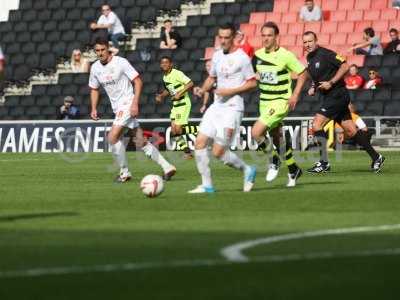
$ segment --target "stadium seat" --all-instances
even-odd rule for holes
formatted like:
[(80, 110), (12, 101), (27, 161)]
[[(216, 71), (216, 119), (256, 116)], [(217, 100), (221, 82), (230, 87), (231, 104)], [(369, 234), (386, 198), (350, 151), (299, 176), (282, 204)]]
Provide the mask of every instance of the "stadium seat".
[(337, 31), (341, 33), (350, 33), (354, 32), (355, 23), (352, 21), (345, 21), (343, 22), (339, 22), (338, 25), (338, 29)]
[(349, 10), (349, 11), (353, 10), (355, 2), (355, 0), (344, 0), (346, 1), (341, 0), (339, 1), (338, 2), (338, 10)]
[(304, 32), (308, 31), (312, 31), (316, 33), (318, 35), (321, 30), (321, 22), (306, 22), (304, 26)]
[(381, 12), (380, 10), (366, 10), (364, 13), (364, 20), (368, 20), (373, 21), (380, 20), (380, 16)]
[(280, 40), (279, 44), (283, 46), (284, 47), (295, 46), (296, 44), (296, 40), (297, 36), (295, 35), (282, 35), (284, 36), (280, 36)]
[(359, 101), (368, 102), (372, 101), (373, 99), (373, 91), (371, 90), (366, 90), (360, 89), (355, 91), (355, 99)]
[[(355, 22), (355, 27), (354, 32), (357, 33), (362, 33), (364, 30), (365, 29), (372, 26), (372, 22), (370, 21), (357, 21), (359, 22)], [(361, 34), (360, 36), (362, 36)]]
[[(356, 0), (355, 3), (354, 8), (356, 9), (365, 10), (369, 10), (371, 7), (371, 0)], [(375, 1), (377, 0), (372, 0)]]
[(348, 57), (347, 57), (346, 61), (347, 59), (348, 64), (354, 64), (360, 67), (364, 65), (365, 56), (361, 55), (353, 55)]
[(400, 28), (400, 20), (391, 20), (389, 23), (389, 28), (395, 28), (399, 30)]
[(399, 56), (400, 55), (395, 54), (392, 54), (388, 55), (384, 55), (383, 57), (382, 66), (385, 67), (398, 66), (400, 61)]
[(334, 34), (331, 35), (330, 42), (333, 45), (344, 45), (346, 44), (347, 34), (345, 33), (339, 33), (341, 32)]
[(372, 26), (376, 32), (380, 32), (388, 34), (389, 28), (389, 21), (385, 20), (378, 20), (373, 22)]
[(265, 16), (265, 22), (270, 22), (280, 23), (283, 15), (287, 15), (286, 14), (282, 14), (278, 12), (270, 13), (272, 12), (267, 12)]
[(360, 43), (362, 40), (362, 34), (357, 32), (358, 33), (352, 33), (348, 34), (347, 43), (347, 44), (352, 45), (356, 43)]
[(386, 101), (391, 99), (391, 89), (386, 87), (381, 87), (375, 90), (374, 89), (373, 95), (373, 99), (379, 101)]
[(395, 20), (397, 19), (398, 11), (394, 9), (383, 9), (381, 12), (381, 19), (384, 20)]
[(275, 0), (274, 3), (274, 12), (287, 13), (289, 10), (289, 1), (283, 0)]
[(362, 21), (363, 19), (364, 11), (360, 10), (354, 10), (350, 12), (347, 15), (347, 20), (350, 21)]
[(341, 11), (337, 10), (339, 11), (334, 11), (332, 12), (330, 17), (330, 21), (337, 22), (341, 22), (346, 20), (347, 15), (347, 11), (343, 10)]
[(255, 13), (251, 13), (249, 23), (252, 24), (264, 24), (266, 19), (266, 13), (262, 12), (253, 12)]
[(323, 11), (336, 11), (338, 7), (338, 0), (322, 0), (322, 2), (321, 6)]
[(303, 23), (299, 23), (294, 26), (289, 26), (288, 30), (288, 34), (301, 35), (303, 34), (304, 30), (304, 25)]
[(326, 34), (322, 33), (318, 35), (318, 40), (319, 44), (326, 47), (329, 46), (330, 42), (330, 34)]
[[(388, 8), (389, 6), (388, 0), (375, 0), (371, 1), (371, 9), (374, 10), (379, 10)], [(393, 0), (389, 0), (390, 3)]]
[(240, 29), (244, 34), (246, 37), (255, 35), (256, 31), (256, 25), (254, 24), (242, 24), (240, 25)]
[(375, 56), (367, 56), (365, 60), (365, 64), (363, 64), (367, 67), (379, 67), (383, 64), (382, 63), (383, 56), (377, 55)]
[(396, 101), (387, 101), (389, 102), (385, 103), (384, 110), (384, 115), (387, 116), (400, 116), (400, 112), (399, 99)]
[(372, 102), (368, 103), (364, 114), (367, 116), (381, 116), (383, 113), (383, 103), (379, 102)]
[(298, 18), (298, 16), (299, 14), (295, 12), (290, 12), (282, 15), (282, 19), (281, 22), (284, 23), (296, 23)]
[(321, 32), (324, 33), (330, 33), (332, 34), (337, 32), (338, 30), (338, 24), (339, 23), (330, 21), (328, 22), (324, 22), (324, 24), (321, 29)]
[[(292, 12), (294, 12), (298, 14), (300, 10), (304, 5), (304, 1), (302, 0), (292, 0), (287, 2), (291, 3), (290, 4), (289, 7), (289, 11)], [(274, 0), (276, 1), (278, 0)]]

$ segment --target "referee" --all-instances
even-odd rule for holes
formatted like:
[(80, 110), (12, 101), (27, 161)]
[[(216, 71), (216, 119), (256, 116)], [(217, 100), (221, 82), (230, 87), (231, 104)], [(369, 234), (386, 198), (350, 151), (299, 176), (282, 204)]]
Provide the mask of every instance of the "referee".
[(321, 47), (317, 43), (317, 37), (314, 32), (308, 31), (303, 34), (303, 41), (305, 49), (307, 53), (308, 72), (312, 79), (312, 85), (307, 94), (313, 96), (318, 91), (321, 102), (321, 105), (313, 120), (313, 130), (320, 147), (320, 161), (316, 162), (312, 168), (307, 171), (311, 173), (322, 173), (330, 170), (327, 151), (327, 138), (323, 128), (331, 120), (333, 120), (341, 125), (348, 137), (353, 139), (367, 151), (372, 160), (371, 169), (377, 173), (381, 171), (385, 158), (377, 152), (371, 145), (367, 133), (358, 129), (353, 121), (348, 107), (350, 98), (343, 79), (344, 75), (348, 72), (349, 66), (344, 58), (339, 55), (334, 51)]

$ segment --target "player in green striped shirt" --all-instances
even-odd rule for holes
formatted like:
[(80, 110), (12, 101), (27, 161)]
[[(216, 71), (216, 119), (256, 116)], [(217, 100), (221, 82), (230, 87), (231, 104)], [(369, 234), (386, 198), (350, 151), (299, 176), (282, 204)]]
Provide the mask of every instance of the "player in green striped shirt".
[(163, 79), (165, 89), (160, 94), (156, 95), (156, 102), (161, 103), (165, 97), (170, 96), (172, 101), (172, 107), (170, 116), (171, 122), (171, 133), (177, 144), (177, 150), (182, 150), (184, 153), (184, 158), (189, 159), (193, 157), (187, 143), (185, 135), (190, 134), (197, 134), (197, 126), (188, 126), (189, 118), (191, 110), (191, 100), (188, 91), (193, 88), (193, 81), (182, 72), (174, 68), (172, 60), (170, 57), (165, 56), (161, 58), (160, 67), (164, 74)]
[[(307, 74), (306, 69), (299, 61), (293, 53), (279, 46), (277, 41), (279, 33), (279, 29), (275, 23), (267, 21), (261, 29), (261, 33), (264, 47), (256, 51), (253, 61), (253, 65), (257, 74), (258, 85), (260, 93), (260, 102), (259, 106), (260, 116), (252, 128), (252, 136), (258, 143), (261, 150), (266, 148), (265, 135), (268, 131), (273, 140), (274, 148), (273, 155), (271, 160), (266, 178), (267, 182), (273, 181), (277, 177), (279, 169), (281, 163), (280, 158), (281, 147), (283, 140), (282, 127), (283, 121), (290, 109), (294, 109), (295, 104), (307, 79)], [(285, 160), (289, 170), (287, 187), (292, 187), (296, 185), (296, 180), (302, 175), (302, 171), (297, 165), (294, 159), (290, 136), (286, 134), (286, 146), (282, 152), (285, 151)], [(297, 84), (295, 89), (292, 93), (292, 86), (291, 73), (295, 73), (298, 75)]]

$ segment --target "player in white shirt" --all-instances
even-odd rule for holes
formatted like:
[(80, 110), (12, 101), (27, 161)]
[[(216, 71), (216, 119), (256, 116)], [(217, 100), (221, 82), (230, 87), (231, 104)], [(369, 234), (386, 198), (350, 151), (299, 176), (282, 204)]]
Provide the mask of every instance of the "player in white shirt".
[[(139, 101), (143, 85), (138, 73), (126, 59), (116, 56), (111, 55), (109, 50), (108, 41), (100, 39), (96, 41), (95, 49), (98, 59), (91, 68), (89, 82), (89, 86), (91, 89), (91, 118), (94, 120), (99, 120), (97, 109), (99, 101), (99, 90), (100, 86), (104, 88), (110, 100), (113, 111), (116, 116), (111, 129), (108, 134), (108, 140), (111, 146), (111, 150), (115, 160), (120, 168), (120, 172), (116, 180), (118, 182), (125, 182), (130, 180), (132, 175), (129, 171), (125, 149), (126, 145), (123, 140), (123, 133), (126, 128), (131, 130), (131, 134), (135, 137), (136, 146), (142, 149), (146, 155), (159, 164), (162, 168), (164, 172), (164, 179), (168, 180), (175, 174), (176, 170), (174, 166), (167, 162), (154, 145), (144, 139), (142, 131), (136, 118), (139, 113)], [(134, 86), (133, 90), (132, 82)]]
[(234, 45), (235, 29), (232, 24), (227, 24), (220, 27), (218, 31), (218, 36), (222, 49), (214, 53), (210, 73), (208, 77), (201, 88), (197, 88), (195, 92), (198, 97), (202, 97), (204, 93), (209, 91), (216, 81), (217, 85), (215, 92), (214, 103), (208, 108), (203, 117), (200, 126), (198, 135), (195, 144), (195, 155), (198, 171), (201, 175), (202, 179), (202, 184), (188, 193), (211, 193), (215, 191), (212, 182), (209, 164), (210, 159), (207, 148), (209, 140), (213, 140), (212, 151), (214, 156), (220, 160), (225, 164), (234, 168), (240, 170), (244, 173), (244, 184), (243, 191), (248, 192), (252, 189), (255, 180), (256, 172), (255, 167), (249, 166), (244, 162), (234, 153), (229, 148), (236, 133), (240, 128), (241, 121), (244, 109), (244, 104), (242, 93), (255, 88), (257, 84), (251, 62), (249, 58), (243, 51)]

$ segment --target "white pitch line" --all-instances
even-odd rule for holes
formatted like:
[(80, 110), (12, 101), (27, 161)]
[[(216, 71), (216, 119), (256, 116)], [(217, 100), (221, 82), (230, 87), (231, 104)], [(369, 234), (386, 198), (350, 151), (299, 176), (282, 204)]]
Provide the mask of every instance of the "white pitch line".
[(100, 273), (121, 272), (154, 269), (160, 269), (186, 267), (209, 267), (220, 266), (239, 265), (255, 263), (277, 263), (299, 261), (307, 261), (321, 259), (343, 258), (400, 255), (400, 248), (395, 248), (391, 249), (369, 250), (346, 252), (337, 252), (339, 253), (329, 252), (299, 253), (295, 254), (262, 256), (253, 258), (247, 261), (229, 261), (221, 258), (217, 259), (178, 260), (166, 262), (155, 262), (133, 263), (86, 266), (55, 267), (51, 268), (39, 268), (24, 270), (4, 271), (0, 271), (0, 279), (7, 279), (33, 277), (51, 276), (58, 275), (71, 275), (93, 273)]
[(229, 261), (236, 262), (245, 262), (250, 261), (248, 257), (242, 253), (245, 250), (261, 245), (266, 245), (275, 243), (283, 241), (287, 241), (307, 238), (314, 237), (324, 236), (345, 234), (366, 232), (383, 231), (393, 230), (400, 229), (400, 224), (396, 224), (392, 225), (368, 226), (335, 229), (331, 229), (287, 234), (274, 236), (241, 242), (236, 244), (225, 247), (221, 250), (221, 255)]

